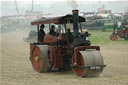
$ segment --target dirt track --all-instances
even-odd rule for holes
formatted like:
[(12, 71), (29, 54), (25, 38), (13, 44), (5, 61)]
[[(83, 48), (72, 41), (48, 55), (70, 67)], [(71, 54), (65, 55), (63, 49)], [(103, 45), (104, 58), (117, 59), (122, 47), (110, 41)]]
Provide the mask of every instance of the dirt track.
[(5, 33), (1, 35), (2, 40), (1, 41), (1, 54), (2, 52), (1, 59), (1, 80), (0, 78), (1, 83), (0, 85), (128, 85), (128, 44), (118, 44), (117, 42), (113, 42), (113, 44), (101, 45), (101, 52), (104, 57), (104, 61), (107, 66), (104, 70), (100, 77), (95, 77), (79, 78), (72, 72), (57, 72), (43, 73), (41, 74), (34, 71), (29, 60), (29, 44), (24, 42), (22, 38), (26, 36), (26, 33), (22, 31), (18, 31), (16, 32), (11, 32), (7, 34)]

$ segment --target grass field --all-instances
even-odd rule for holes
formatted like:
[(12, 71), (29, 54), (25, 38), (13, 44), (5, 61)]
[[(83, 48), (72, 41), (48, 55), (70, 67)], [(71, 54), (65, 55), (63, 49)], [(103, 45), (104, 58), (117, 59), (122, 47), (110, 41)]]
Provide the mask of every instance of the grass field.
[(89, 33), (91, 33), (90, 39), (93, 45), (94, 44), (112, 44), (116, 43), (121, 44), (128, 44), (128, 40), (126, 40), (122, 38), (119, 38), (119, 36), (117, 41), (111, 41), (109, 38), (112, 33), (112, 30), (106, 31), (107, 32), (103, 32), (100, 30), (89, 30)]
[(111, 32), (101, 32), (100, 30), (96, 31), (94, 30), (88, 31), (91, 33), (91, 37), (90, 37), (92, 44), (92, 45), (96, 45), (100, 46), (101, 50), (101, 54), (103, 55), (104, 61), (104, 62), (107, 66), (104, 70), (102, 74), (98, 77), (92, 77), (80, 78), (75, 75), (72, 71), (68, 72), (60, 72), (40, 73), (35, 72), (32, 67), (31, 63), (29, 59), (29, 52), (30, 46), (29, 48), (29, 43), (24, 42), (23, 38), (26, 37), (27, 37), (27, 32), (23, 31), (18, 31), (6, 33), (1, 34), (1, 40), (0, 42), (1, 46), (0, 67), (1, 65), (0, 73), (1, 77), (0, 81), (0, 85), (128, 85), (128, 41), (123, 39), (120, 39), (116, 41), (113, 41), (109, 40), (109, 35), (110, 37)]

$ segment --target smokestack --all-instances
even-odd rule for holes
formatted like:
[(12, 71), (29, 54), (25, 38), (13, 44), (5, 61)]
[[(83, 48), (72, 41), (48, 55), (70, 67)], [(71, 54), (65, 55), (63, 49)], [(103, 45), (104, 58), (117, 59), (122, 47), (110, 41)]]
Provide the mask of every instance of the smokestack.
[(74, 39), (78, 38), (78, 34), (79, 28), (78, 27), (79, 19), (79, 15), (78, 17), (79, 10), (72, 10), (73, 16), (73, 23), (74, 35)]

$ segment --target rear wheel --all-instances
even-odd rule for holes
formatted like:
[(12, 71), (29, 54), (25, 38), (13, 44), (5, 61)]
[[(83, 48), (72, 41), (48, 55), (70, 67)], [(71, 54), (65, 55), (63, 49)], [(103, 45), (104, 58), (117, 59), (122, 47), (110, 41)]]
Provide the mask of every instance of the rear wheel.
[(34, 47), (32, 53), (32, 58), (31, 59), (32, 65), (35, 71), (42, 73), (43, 72), (48, 72), (49, 68), (48, 61), (47, 57), (48, 59), (48, 46), (46, 45), (38, 45)]
[(125, 40), (128, 40), (128, 29), (125, 33), (125, 37), (124, 35)]
[(110, 40), (112, 40), (113, 41), (118, 39), (117, 35), (115, 34), (111, 34), (110, 36)]
[(50, 47), (48, 51), (48, 56), (49, 66), (52, 68), (54, 64), (54, 53)]

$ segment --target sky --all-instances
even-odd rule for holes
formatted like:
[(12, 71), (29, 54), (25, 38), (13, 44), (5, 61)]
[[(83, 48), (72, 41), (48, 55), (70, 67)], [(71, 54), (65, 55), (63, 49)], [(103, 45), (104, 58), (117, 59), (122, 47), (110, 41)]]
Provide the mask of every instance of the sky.
[[(44, 15), (45, 14), (52, 13), (54, 15), (59, 15), (64, 14), (71, 13), (71, 10), (74, 9), (79, 9), (81, 13), (82, 12), (92, 11), (94, 12), (95, 10), (95, 13), (100, 6), (101, 6), (99, 2), (99, 1), (104, 3), (105, 9), (112, 10), (112, 12), (118, 12), (116, 11), (123, 12), (124, 12), (128, 6), (128, 0), (33, 0), (34, 2), (34, 11), (42, 11)], [(0, 0), (1, 1), (0, 6), (0, 16), (4, 16), (15, 15), (17, 14), (16, 9), (15, 0)], [(23, 15), (25, 14), (25, 11), (30, 11), (32, 8), (32, 0), (16, 0), (17, 2), (17, 4), (19, 11), (20, 14)]]

